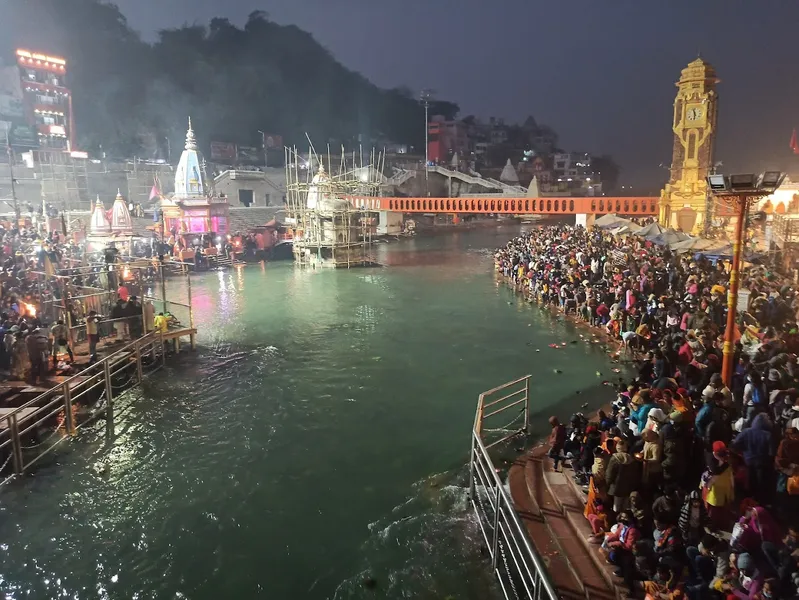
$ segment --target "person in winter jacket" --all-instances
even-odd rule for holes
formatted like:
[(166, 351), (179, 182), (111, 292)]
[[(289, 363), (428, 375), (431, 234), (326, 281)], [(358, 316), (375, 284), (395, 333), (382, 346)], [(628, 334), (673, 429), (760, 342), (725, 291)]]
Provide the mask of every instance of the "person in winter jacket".
[(710, 524), (706, 509), (698, 490), (693, 490), (687, 498), (681, 509), (678, 524), (683, 537), (687, 546), (698, 546), (706, 534), (706, 529)]
[(732, 449), (742, 454), (744, 462), (748, 471), (750, 491), (753, 497), (762, 503), (767, 503), (771, 496), (771, 490), (775, 487), (770, 477), (774, 454), (771, 429), (772, 425), (767, 413), (759, 413), (754, 418), (750, 427), (742, 431), (731, 445)]
[(682, 425), (683, 413), (675, 411), (670, 414), (670, 422), (664, 425), (661, 431), (663, 442), (663, 460), (661, 465), (664, 482), (668, 484), (679, 484), (685, 476), (687, 471), (687, 462), (689, 434)]
[(799, 430), (794, 426), (793, 422), (786, 428), (784, 436), (777, 449), (775, 459), (775, 467), (777, 471), (778, 482), (777, 489), (782, 495), (781, 499), (784, 503), (787, 499), (787, 479), (793, 475), (799, 475)]
[(560, 423), (556, 416), (550, 417), (549, 422), (552, 428), (549, 438), (549, 447), (550, 445), (549, 457), (553, 459), (554, 463), (554, 471), (558, 470), (559, 463), (563, 458), (562, 454), (566, 439), (566, 429), (564, 425)]
[(617, 444), (616, 451), (609, 461), (605, 473), (605, 478), (607, 485), (607, 493), (614, 498), (614, 511), (618, 514), (629, 502), (629, 497), (631, 493), (639, 488), (641, 479), (641, 464), (628, 451), (628, 446), (626, 442), (622, 441)]

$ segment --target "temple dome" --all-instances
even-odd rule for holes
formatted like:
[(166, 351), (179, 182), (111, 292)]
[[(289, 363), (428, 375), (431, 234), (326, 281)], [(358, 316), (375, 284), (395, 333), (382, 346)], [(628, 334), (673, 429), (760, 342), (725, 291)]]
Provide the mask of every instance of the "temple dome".
[(207, 188), (205, 180), (202, 156), (197, 149), (196, 137), (189, 117), (189, 124), (186, 137), (185, 147), (175, 172), (175, 187), (174, 198), (201, 199), (207, 196)]
[(510, 159), (508, 159), (506, 164), (503, 169), (499, 178), (500, 182), (510, 185), (519, 185), (519, 179), (518, 175), (516, 171), (512, 165)]
[(91, 217), (90, 226), (90, 235), (110, 235), (112, 231), (111, 225), (107, 219), (103, 203), (98, 195)]
[(119, 190), (112, 209), (111, 229), (115, 232), (121, 233), (129, 235), (133, 233), (133, 228), (132, 219), (126, 203)]

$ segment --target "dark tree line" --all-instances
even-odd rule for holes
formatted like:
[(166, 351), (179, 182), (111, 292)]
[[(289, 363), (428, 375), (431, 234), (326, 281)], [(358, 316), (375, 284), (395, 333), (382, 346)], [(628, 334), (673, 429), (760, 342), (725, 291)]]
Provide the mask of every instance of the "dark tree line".
[[(0, 21), (0, 52), (11, 59), (14, 47), (23, 46), (66, 57), (68, 61), (68, 83), (72, 89), (77, 133), (81, 148), (96, 151), (101, 148), (111, 156), (164, 156), (168, 138), (174, 151), (181, 149), (188, 115), (193, 117), (202, 145), (214, 140), (260, 145), (259, 130), (284, 136), (285, 142), (303, 145), (306, 131), (316, 143), (351, 146), (359, 141), (368, 145), (378, 140), (389, 140), (423, 147), (424, 111), (415, 97), (405, 88), (382, 90), (357, 73), (344, 67), (308, 33), (292, 25), (285, 26), (272, 22), (264, 12), (253, 12), (243, 28), (236, 27), (225, 18), (214, 18), (207, 26), (191, 25), (160, 31), (155, 44), (144, 43), (115, 5), (98, 0), (5, 0), (10, 6)], [(457, 105), (441, 101), (432, 107), (432, 113), (457, 114)]]

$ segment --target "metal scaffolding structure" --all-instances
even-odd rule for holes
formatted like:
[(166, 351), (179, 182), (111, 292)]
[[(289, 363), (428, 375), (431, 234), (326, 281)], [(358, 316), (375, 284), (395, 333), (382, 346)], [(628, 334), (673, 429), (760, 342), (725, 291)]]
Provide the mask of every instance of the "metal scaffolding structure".
[[(379, 212), (370, 208), (369, 198), (378, 197), (385, 180), (382, 171), (384, 164), (384, 154), (372, 150), (365, 163), (362, 151), (348, 157), (342, 149), (335, 166), (328, 147), (327, 156), (320, 156), (310, 147), (307, 160), (300, 156), (295, 148), (285, 148), (285, 166), (287, 189), (286, 225), (293, 230), (293, 251), (296, 263), (302, 266), (344, 268), (374, 264), (371, 255), (372, 234), (378, 222)], [(358, 207), (352, 202), (351, 197), (358, 197)]]
[(33, 151), (33, 160), (35, 176), (41, 183), (41, 190), (42, 206), (51, 205), (61, 212), (68, 213), (72, 211), (84, 211), (89, 209), (91, 201), (88, 190), (88, 184), (87, 159), (75, 158), (64, 152), (48, 150)]

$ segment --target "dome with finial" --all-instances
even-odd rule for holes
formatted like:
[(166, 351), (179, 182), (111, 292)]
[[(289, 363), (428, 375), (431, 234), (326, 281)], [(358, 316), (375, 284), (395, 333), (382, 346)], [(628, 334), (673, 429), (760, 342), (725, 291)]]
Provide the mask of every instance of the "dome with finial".
[(111, 229), (115, 232), (130, 235), (133, 233), (133, 228), (132, 219), (129, 210), (120, 190), (119, 190), (112, 208)]
[(185, 149), (197, 151), (197, 145), (195, 135), (193, 130), (191, 120), (191, 116), (188, 119), (188, 128), (186, 138)]
[(108, 235), (112, 233), (111, 225), (107, 219), (103, 203), (98, 194), (91, 217), (90, 226), (90, 235)]
[(182, 199), (197, 200), (205, 198), (207, 189), (205, 181), (204, 166), (201, 155), (197, 149), (197, 144), (190, 117), (186, 138), (186, 144), (175, 172), (175, 190), (174, 197), (178, 200)]
[(510, 185), (519, 185), (519, 178), (517, 173), (512, 164), (510, 159), (508, 159), (500, 175), (499, 180), (503, 183)]

